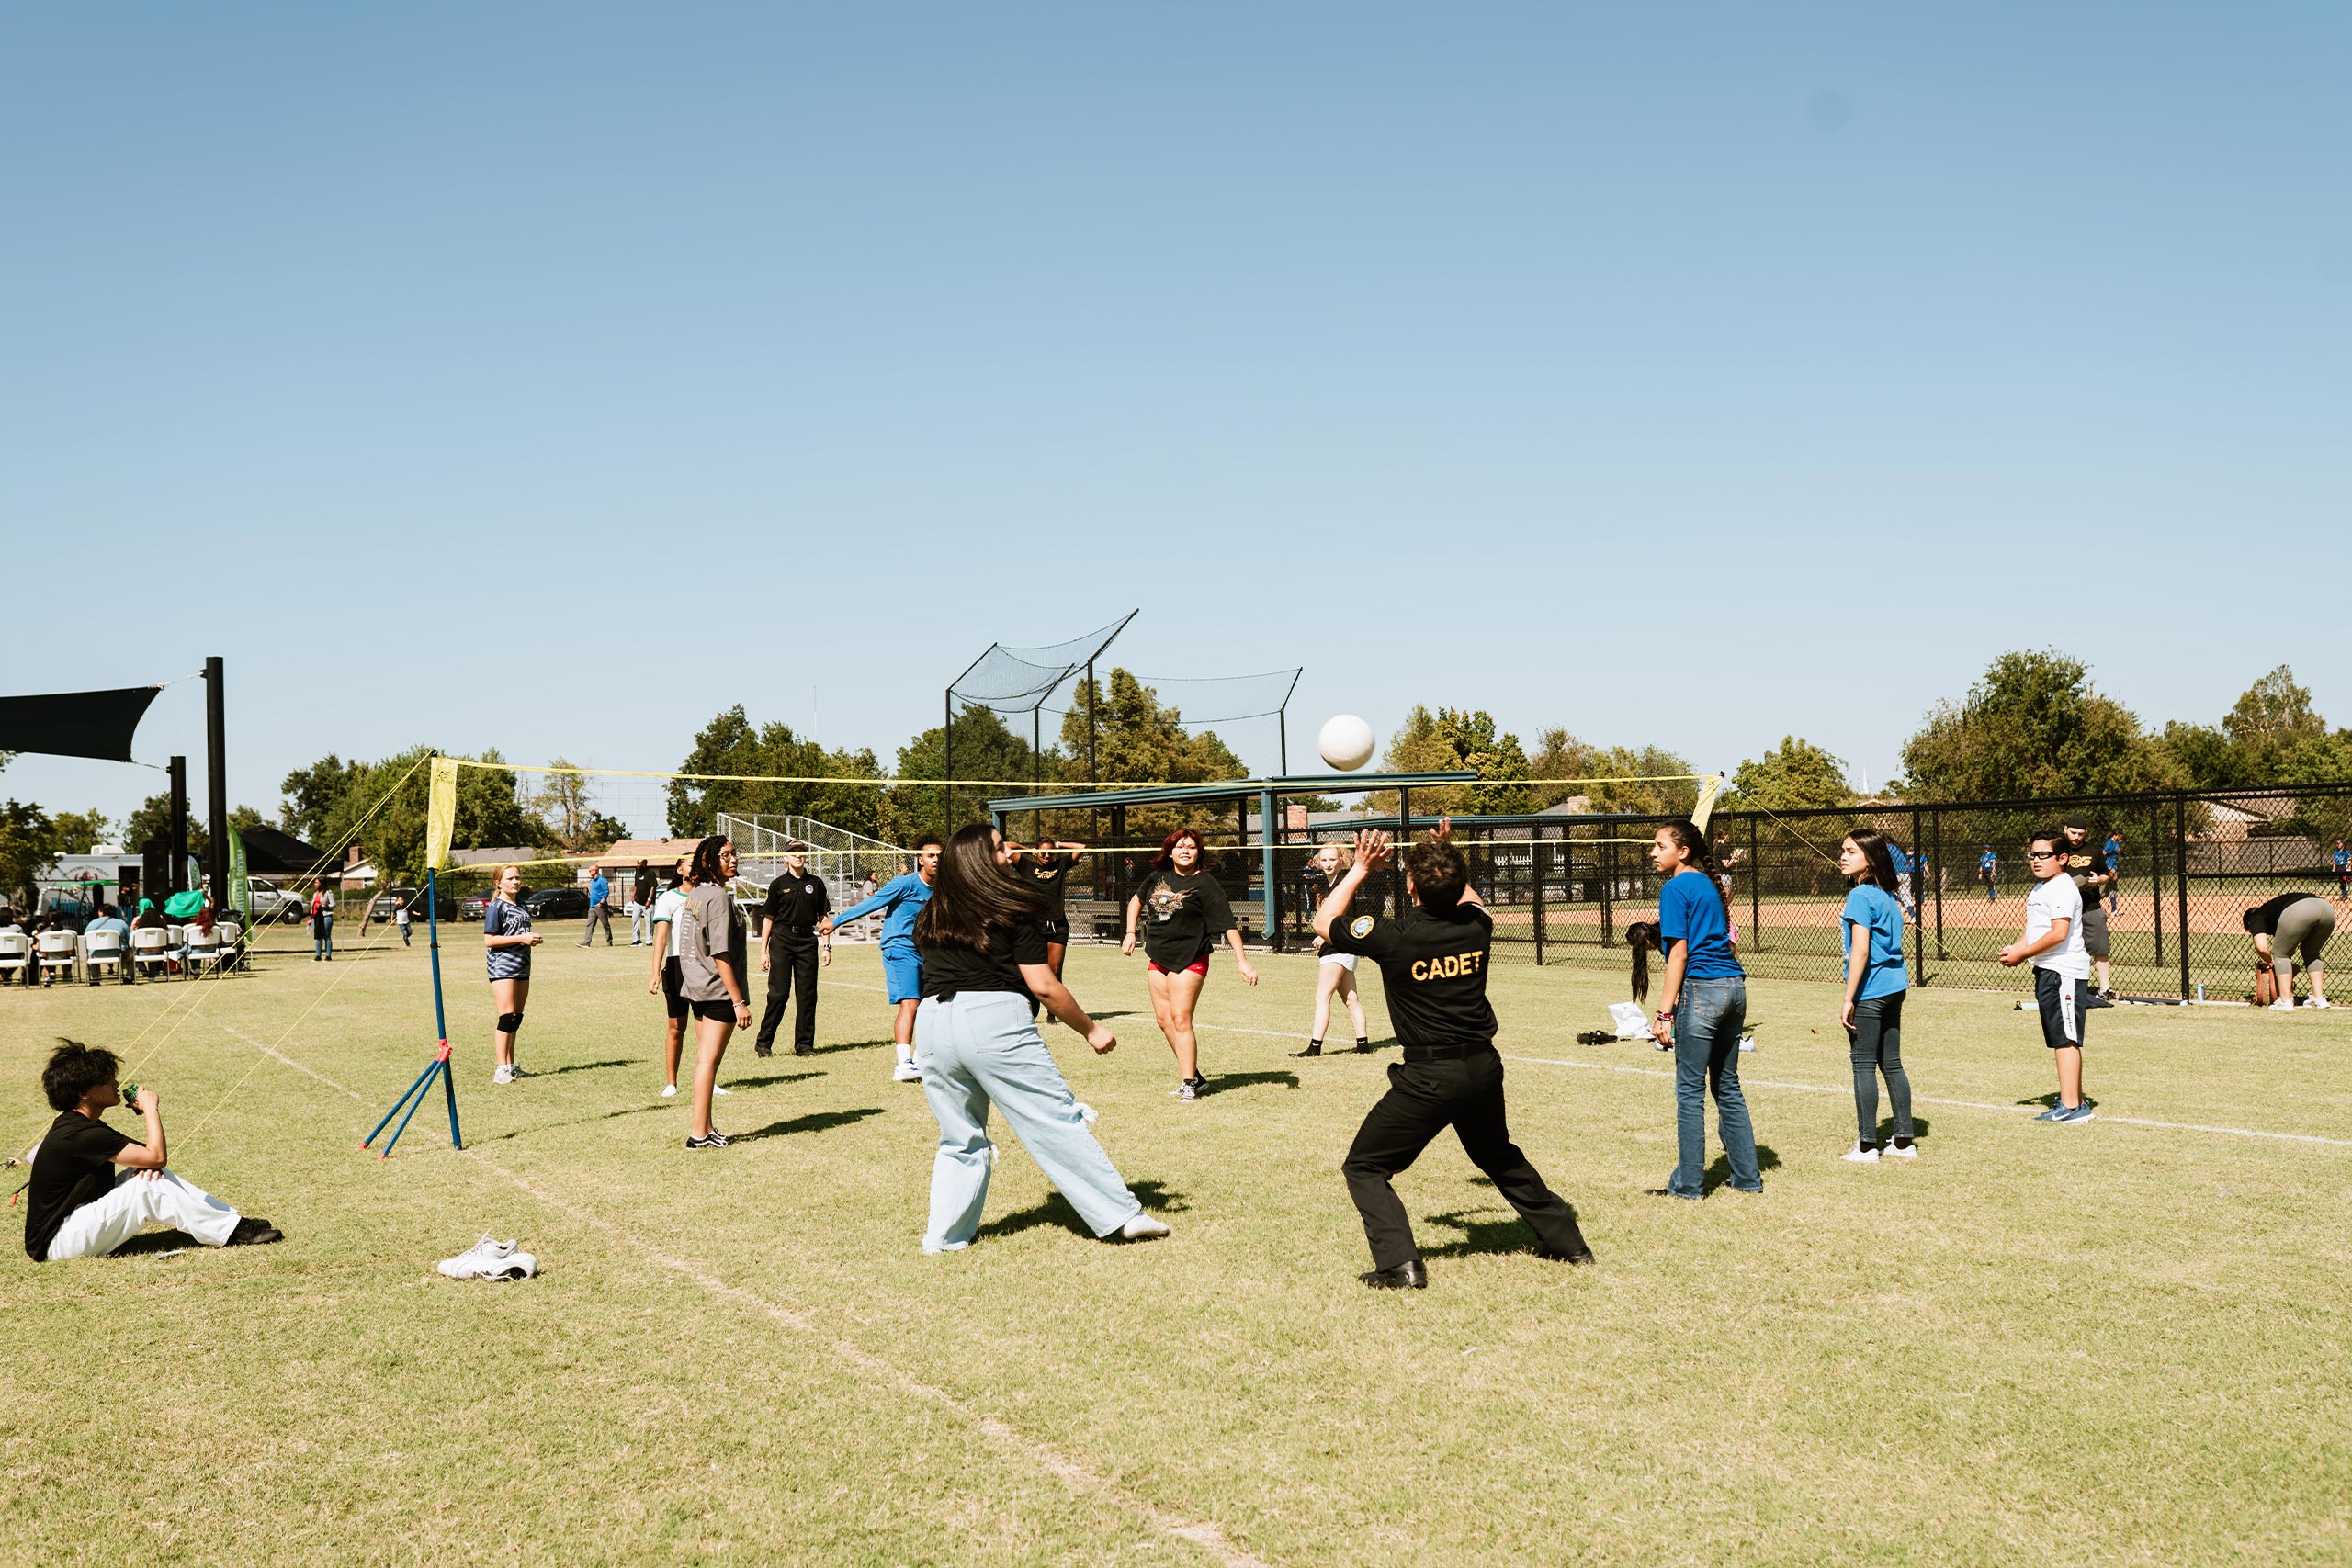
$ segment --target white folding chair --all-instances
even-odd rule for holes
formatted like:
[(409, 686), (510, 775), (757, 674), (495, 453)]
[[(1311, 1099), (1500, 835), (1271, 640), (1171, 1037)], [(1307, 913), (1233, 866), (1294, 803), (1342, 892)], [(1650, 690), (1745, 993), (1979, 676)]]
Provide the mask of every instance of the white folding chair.
[(57, 968), (63, 969), (63, 977), (70, 982), (74, 978), (78, 941), (74, 933), (65, 931), (51, 931), (39, 933), (38, 949), (44, 983), (49, 983)]
[(125, 954), (123, 932), (108, 931), (85, 934), (83, 942), (83, 964), (85, 975), (90, 986), (100, 984), (100, 967), (110, 967), (118, 976), (128, 977), (124, 974)]
[(134, 973), (147, 975), (160, 969), (167, 974), (172, 959), (170, 933), (164, 928), (134, 928), (131, 933), (130, 952)]
[(242, 924), (235, 919), (223, 919), (215, 926), (222, 950), (220, 962), (232, 968), (237, 966), (243, 955), (244, 933)]
[(182, 953), (187, 973), (193, 976), (202, 966), (217, 963), (222, 958), (223, 949), (217, 926), (213, 932), (208, 933), (191, 925), (185, 930), (186, 943)]
[(31, 949), (31, 940), (20, 931), (0, 932), (0, 985), (21, 976), (28, 966)]

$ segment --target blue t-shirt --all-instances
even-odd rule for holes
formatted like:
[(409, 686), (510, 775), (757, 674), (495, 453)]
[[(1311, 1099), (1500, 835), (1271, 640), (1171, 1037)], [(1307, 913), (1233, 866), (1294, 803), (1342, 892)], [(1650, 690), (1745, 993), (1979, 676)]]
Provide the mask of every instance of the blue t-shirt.
[(1897, 901), (1878, 886), (1865, 883), (1853, 886), (1842, 908), (1849, 953), (1847, 973), (1850, 979), (1852, 927), (1865, 927), (1869, 932), (1864, 975), (1856, 998), (1871, 999), (1907, 989), (1903, 944), (1904, 916)]
[(1988, 851), (1980, 856), (1980, 871), (1989, 874), (1997, 868), (1997, 856), (1993, 852)]
[(2352, 864), (2352, 850), (2339, 848), (2333, 852), (2334, 863), (2340, 871)]
[(1708, 979), (1744, 977), (1744, 971), (1730, 948), (1724, 902), (1713, 880), (1702, 873), (1685, 871), (1667, 880), (1660, 893), (1659, 926), (1662, 942), (1670, 954), (1671, 944), (1679, 941), (1688, 942), (1685, 978)]
[(909, 872), (882, 886), (874, 896), (832, 917), (837, 927), (879, 911), (887, 911), (880, 940), (881, 946), (912, 950), (915, 920), (932, 896), (933, 886), (914, 872)]
[(606, 902), (609, 897), (609, 884), (600, 872), (593, 877), (588, 889), (592, 908)]
[(2121, 851), (2121, 843), (2111, 836), (2102, 847), (2103, 869), (2111, 872), (2117, 868)]
[(1909, 875), (1911, 869), (1911, 863), (1900, 847), (1890, 840), (1887, 846), (1893, 866), (1898, 875)]
[[(486, 907), (483, 930), (487, 936), (530, 934), (532, 928), (531, 917), (519, 906), (501, 897), (493, 897)], [(525, 943), (486, 948), (488, 979), (529, 979), (531, 948)]]

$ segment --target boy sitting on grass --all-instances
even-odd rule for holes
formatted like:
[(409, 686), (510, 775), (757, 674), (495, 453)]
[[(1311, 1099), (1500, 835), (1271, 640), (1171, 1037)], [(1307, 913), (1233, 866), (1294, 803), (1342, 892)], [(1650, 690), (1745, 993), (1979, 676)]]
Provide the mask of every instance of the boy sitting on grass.
[(2036, 883), (2027, 900), (2025, 931), (2020, 940), (2001, 951), (2000, 961), (2006, 967), (2031, 960), (2045, 1044), (2053, 1053), (2059, 1083), (2059, 1102), (2038, 1115), (2036, 1121), (2067, 1124), (2087, 1122), (2094, 1116), (2082, 1093), (2082, 1053), (2086, 997), (2091, 964), (2081, 933), (2084, 897), (2068, 872), (2069, 842), (2062, 830), (2037, 832), (2030, 842), (2029, 869)]
[(184, 1231), (206, 1246), (237, 1246), (278, 1242), (283, 1235), (266, 1221), (241, 1217), (237, 1211), (166, 1169), (166, 1148), (156, 1090), (137, 1086), (133, 1108), (144, 1117), (145, 1142), (135, 1143), (102, 1120), (103, 1111), (123, 1102), (117, 1084), (119, 1063), (112, 1053), (68, 1040), (53, 1052), (42, 1076), (45, 1095), (59, 1116), (32, 1153), (26, 1233), (26, 1250), (37, 1263), (110, 1254), (153, 1223)]

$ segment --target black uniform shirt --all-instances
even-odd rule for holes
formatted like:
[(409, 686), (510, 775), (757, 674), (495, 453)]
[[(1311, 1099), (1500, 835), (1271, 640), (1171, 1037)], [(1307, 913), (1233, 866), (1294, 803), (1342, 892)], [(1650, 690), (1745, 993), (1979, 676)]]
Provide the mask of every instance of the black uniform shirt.
[(1487, 997), (1487, 975), (1493, 921), (1482, 906), (1466, 903), (1435, 912), (1418, 905), (1397, 919), (1354, 913), (1332, 925), (1326, 952), (1362, 954), (1380, 964), (1391, 1021), (1400, 1044), (1412, 1048), (1491, 1044), (1498, 1027)]
[(113, 1156), (132, 1140), (104, 1122), (70, 1110), (58, 1116), (43, 1138), (33, 1163), (26, 1221), (26, 1248), (35, 1261), (44, 1261), (51, 1243), (73, 1211), (110, 1192), (122, 1169), (112, 1163)]
[(1167, 972), (1179, 972), (1208, 957), (1224, 933), (1236, 926), (1228, 899), (1213, 874), (1204, 870), (1181, 875), (1171, 868), (1151, 873), (1139, 888), (1141, 935), (1148, 958)]
[(2086, 879), (2107, 875), (2102, 846), (2105, 838), (2101, 833), (2088, 833), (2080, 844), (2065, 843), (2068, 873), (2075, 881), (2086, 907), (2105, 897), (2106, 888), (2104, 883), (2095, 891)]
[(1011, 927), (991, 926), (986, 930), (990, 950), (984, 953), (956, 945), (917, 943), (922, 964), (922, 990), (925, 998), (976, 992), (1011, 992), (1023, 997), (1034, 1015), (1037, 1004), (1018, 969), (1023, 964), (1043, 965), (1048, 961), (1046, 931), (1038, 921), (1025, 921)]
[(771, 940), (809, 936), (817, 923), (831, 911), (830, 897), (822, 879), (812, 873), (805, 872), (797, 875), (787, 874), (771, 883), (763, 908), (763, 919), (772, 924)]
[(2290, 907), (2320, 896), (2305, 893), (2290, 893), (2278, 896), (2246, 911), (2248, 933), (2276, 937), (2278, 919)]

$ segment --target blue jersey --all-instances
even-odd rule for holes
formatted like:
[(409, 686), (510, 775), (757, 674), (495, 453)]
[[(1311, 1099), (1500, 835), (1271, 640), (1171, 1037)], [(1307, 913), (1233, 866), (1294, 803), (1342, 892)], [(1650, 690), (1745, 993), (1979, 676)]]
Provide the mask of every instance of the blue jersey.
[(2102, 846), (2102, 869), (2112, 873), (2117, 869), (2121, 852), (2121, 843), (2111, 836)]
[(887, 910), (880, 940), (885, 946), (904, 945), (911, 949), (916, 918), (932, 895), (933, 887), (917, 873), (907, 873), (878, 889), (873, 896), (833, 917), (836, 927), (874, 913)]
[(1739, 978), (1745, 973), (1730, 948), (1724, 900), (1711, 878), (1686, 871), (1668, 878), (1660, 892), (1659, 925), (1661, 940), (1668, 951), (1676, 941), (1687, 942), (1686, 979)]
[(1980, 857), (1980, 872), (1989, 877), (1997, 869), (1997, 856), (1993, 852), (1988, 851)]
[(2341, 872), (2352, 867), (2352, 850), (2339, 848), (2333, 852), (2333, 858), (2335, 867)]
[(1851, 939), (1855, 927), (1864, 928), (1868, 933), (1862, 980), (1855, 998), (1863, 1001), (1907, 989), (1903, 950), (1903, 912), (1895, 899), (1875, 885), (1860, 884), (1849, 892), (1841, 915), (1848, 932), (1848, 975), (1851, 978)]

